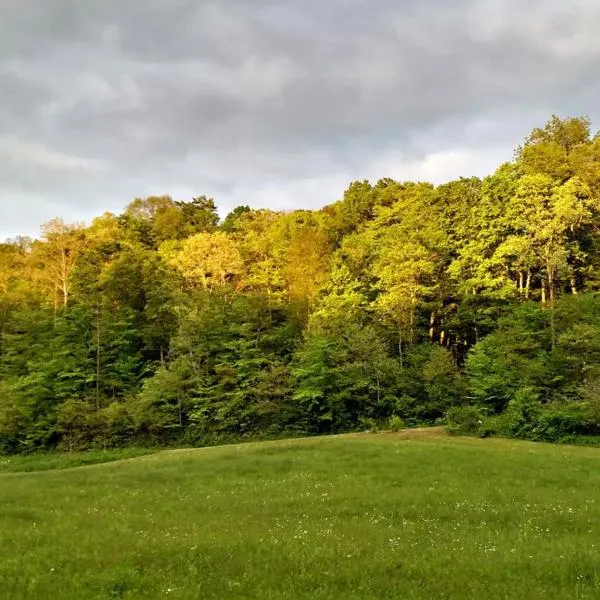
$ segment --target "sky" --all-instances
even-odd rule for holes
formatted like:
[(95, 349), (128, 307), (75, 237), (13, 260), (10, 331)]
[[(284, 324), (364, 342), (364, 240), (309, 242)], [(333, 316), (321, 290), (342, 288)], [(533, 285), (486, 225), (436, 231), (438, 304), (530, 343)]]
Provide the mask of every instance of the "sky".
[(463, 176), (485, 176), (513, 155), (513, 150), (534, 127), (543, 125), (553, 113), (565, 116), (588, 115), (600, 129), (600, 3), (596, 0), (209, 0), (101, 0), (0, 0), (0, 239), (20, 234), (37, 235), (41, 224), (58, 215), (67, 222), (86, 221), (107, 211), (119, 212), (136, 197), (167, 194), (180, 201), (204, 194), (214, 197), (222, 215), (240, 204), (277, 209), (317, 208), (340, 199), (351, 180), (387, 178), (441, 182)]

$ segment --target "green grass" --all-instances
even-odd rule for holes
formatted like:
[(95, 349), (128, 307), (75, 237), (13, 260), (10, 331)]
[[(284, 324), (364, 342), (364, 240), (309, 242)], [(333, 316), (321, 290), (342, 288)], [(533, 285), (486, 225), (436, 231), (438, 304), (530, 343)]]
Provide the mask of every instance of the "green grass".
[(549, 599), (598, 599), (600, 583), (600, 450), (499, 440), (454, 439), (435, 435), (407, 438), (405, 434), (374, 434), (161, 452), (131, 460), (61, 471), (0, 475), (0, 596), (11, 600), (112, 598), (241, 599)]
[(26, 455), (0, 456), (0, 473), (12, 473), (41, 471), (71, 468), (75, 467), (115, 461), (142, 456), (156, 451), (154, 450), (135, 448), (124, 448), (126, 449), (67, 453), (43, 453)]

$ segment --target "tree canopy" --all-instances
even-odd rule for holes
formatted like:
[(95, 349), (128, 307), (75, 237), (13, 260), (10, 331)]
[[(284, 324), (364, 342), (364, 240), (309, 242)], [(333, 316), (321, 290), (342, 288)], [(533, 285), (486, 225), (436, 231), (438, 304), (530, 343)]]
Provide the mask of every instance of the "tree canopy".
[(60, 447), (68, 449), (136, 443), (202, 444), (225, 439), (332, 432), (376, 427), (393, 417), (409, 424), (441, 421), (478, 423), (490, 431), (545, 440), (600, 432), (600, 139), (587, 118), (552, 117), (545, 126), (536, 128), (516, 150), (513, 159), (485, 178), (463, 178), (440, 185), (387, 179), (351, 182), (340, 201), (320, 209), (279, 212), (239, 205), (220, 222), (214, 200), (202, 195), (183, 202), (164, 195), (133, 200), (120, 215), (106, 213), (87, 225), (54, 220), (44, 226), (39, 239), (18, 238), (0, 245), (0, 451), (17, 452)]

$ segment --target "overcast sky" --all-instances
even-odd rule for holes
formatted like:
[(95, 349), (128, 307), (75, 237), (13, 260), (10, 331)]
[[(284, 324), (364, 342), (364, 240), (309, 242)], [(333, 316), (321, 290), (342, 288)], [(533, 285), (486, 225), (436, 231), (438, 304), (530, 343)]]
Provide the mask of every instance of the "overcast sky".
[(543, 124), (552, 113), (567, 116), (588, 114), (600, 128), (600, 3), (596, 0), (183, 0), (0, 0), (0, 237), (38, 233), (40, 224), (57, 215), (68, 221), (87, 220), (108, 210), (119, 211), (135, 197), (167, 193), (180, 200), (203, 194), (214, 196), (222, 214), (239, 204), (282, 209), (323, 206), (340, 198), (351, 180), (367, 178), (425, 179), (438, 183), (464, 175), (486, 175), (507, 158), (532, 127)]

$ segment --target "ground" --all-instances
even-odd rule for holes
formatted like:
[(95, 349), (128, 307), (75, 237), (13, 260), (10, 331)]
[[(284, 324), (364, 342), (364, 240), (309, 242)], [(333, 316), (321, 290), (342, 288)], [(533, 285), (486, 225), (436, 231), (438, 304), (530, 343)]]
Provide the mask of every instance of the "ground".
[(450, 438), (435, 430), (426, 432), (365, 434), (250, 444), (195, 450), (165, 451), (104, 464), (40, 472), (0, 473), (0, 595), (10, 600), (112, 598), (243, 599), (523, 599), (592, 599), (600, 596), (600, 450), (512, 441)]

